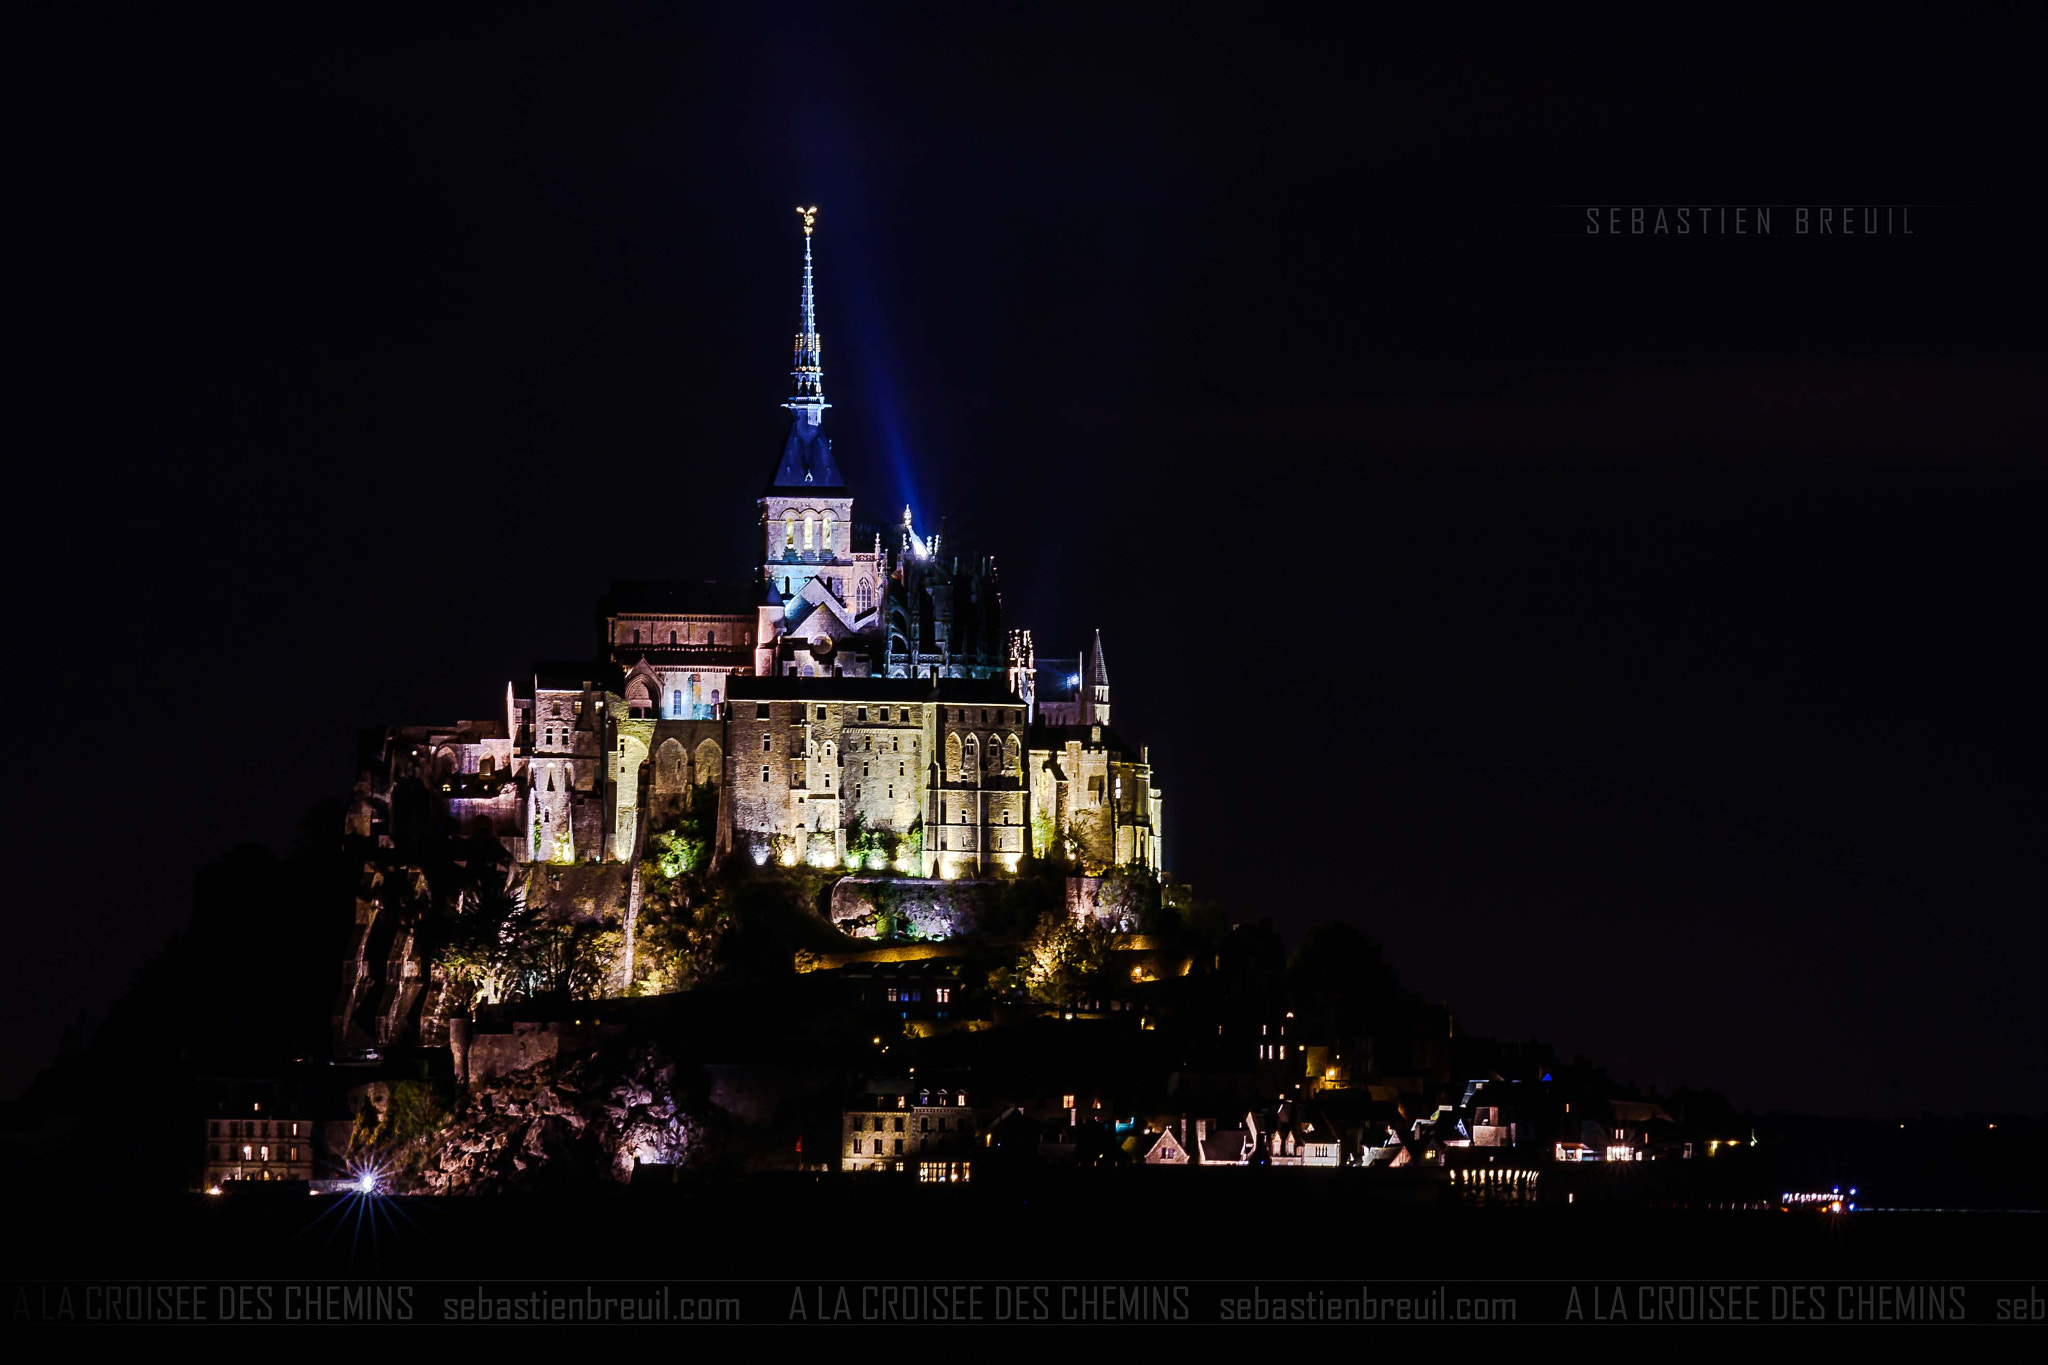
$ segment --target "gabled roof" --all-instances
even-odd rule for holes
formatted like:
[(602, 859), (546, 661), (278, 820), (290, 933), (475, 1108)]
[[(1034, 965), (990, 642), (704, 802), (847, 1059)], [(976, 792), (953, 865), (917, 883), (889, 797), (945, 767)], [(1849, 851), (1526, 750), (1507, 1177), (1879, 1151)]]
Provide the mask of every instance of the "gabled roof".
[(1162, 1130), (1157, 1132), (1136, 1133), (1125, 1139), (1121, 1145), (1127, 1154), (1140, 1161), (1148, 1159), (1163, 1146), (1170, 1153), (1177, 1153), (1183, 1160), (1191, 1157), (1176, 1135), (1169, 1130)]
[[(851, 611), (832, 592), (822, 578), (812, 578), (806, 582), (797, 600), (810, 605), (796, 618), (785, 626), (785, 636), (825, 633), (835, 639), (857, 634)], [(819, 619), (819, 612), (824, 612), (824, 619)]]
[(1200, 1150), (1200, 1159), (1205, 1163), (1230, 1164), (1238, 1163), (1246, 1160), (1246, 1145), (1251, 1137), (1244, 1129), (1227, 1129), (1210, 1132), (1195, 1144)]

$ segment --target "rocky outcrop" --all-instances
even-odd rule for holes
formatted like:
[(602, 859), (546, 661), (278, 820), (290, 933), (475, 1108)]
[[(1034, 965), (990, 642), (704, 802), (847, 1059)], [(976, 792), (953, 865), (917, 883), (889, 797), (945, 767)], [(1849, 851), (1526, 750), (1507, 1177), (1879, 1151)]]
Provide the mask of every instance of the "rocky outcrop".
[(973, 931), (978, 913), (1001, 897), (1005, 884), (994, 880), (952, 880), (847, 876), (834, 883), (830, 901), (830, 916), (836, 926), (853, 937), (953, 937)]
[(395, 1186), (422, 1193), (456, 1195), (500, 1193), (513, 1190), (602, 1185), (629, 1181), (636, 1163), (688, 1164), (706, 1134), (702, 1120), (686, 1113), (675, 1089), (676, 1066), (658, 1047), (642, 1046), (623, 1052), (593, 1051), (546, 1062), (474, 1085), (459, 1108), (437, 1130), (397, 1154)]
[(554, 923), (622, 922), (627, 909), (635, 863), (561, 865), (538, 863), (524, 866), (520, 884), (524, 903), (538, 918)]

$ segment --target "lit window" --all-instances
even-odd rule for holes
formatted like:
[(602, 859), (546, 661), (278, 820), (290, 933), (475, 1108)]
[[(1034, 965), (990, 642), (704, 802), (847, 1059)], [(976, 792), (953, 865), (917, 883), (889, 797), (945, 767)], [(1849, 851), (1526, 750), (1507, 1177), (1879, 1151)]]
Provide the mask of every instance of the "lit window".
[(810, 552), (814, 547), (814, 519), (810, 513), (806, 513), (803, 519), (803, 549)]
[(829, 553), (834, 549), (834, 518), (829, 512), (822, 516), (822, 529), (819, 548)]
[(784, 520), (785, 538), (785, 547), (792, 550), (796, 545), (795, 522), (794, 512), (785, 512)]

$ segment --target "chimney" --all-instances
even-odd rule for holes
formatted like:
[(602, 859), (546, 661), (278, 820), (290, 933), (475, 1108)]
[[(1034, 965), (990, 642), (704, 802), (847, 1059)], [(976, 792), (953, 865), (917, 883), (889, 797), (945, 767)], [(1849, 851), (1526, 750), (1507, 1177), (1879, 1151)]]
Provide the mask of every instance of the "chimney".
[(1197, 1143), (1206, 1142), (1208, 1122), (1205, 1118), (1196, 1120), (1196, 1137)]

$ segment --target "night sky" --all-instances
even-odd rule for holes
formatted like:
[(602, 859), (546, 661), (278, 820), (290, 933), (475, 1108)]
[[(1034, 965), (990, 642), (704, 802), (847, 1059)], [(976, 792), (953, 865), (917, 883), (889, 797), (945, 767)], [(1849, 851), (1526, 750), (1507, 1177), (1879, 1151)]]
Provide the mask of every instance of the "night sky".
[[(1120, 731), (1150, 746), (1166, 793), (1168, 865), (1240, 920), (1270, 916), (1286, 935), (1338, 915), (1382, 938), (1404, 980), (1477, 1032), (1545, 1039), (1637, 1083), (1716, 1085), (1744, 1106), (1874, 1114), (2048, 1108), (2048, 1036), (2034, 992), (2044, 955), (2044, 365), (2038, 191), (2042, 31), (2030, 6), (1819, 22), (1716, 8), (1576, 28), (1474, 16), (1434, 30), (1240, 8), (1227, 27), (1172, 9), (1049, 21), (1037, 6), (690, 10), (563, 6), (550, 18), (290, 6), (240, 16), (66, 6), (19, 19), (12, 180), (11, 774), (1, 1095), (17, 1094), (82, 1007), (99, 1013), (189, 912), (191, 875), (242, 840), (289, 847), (311, 802), (347, 794), (358, 726), (496, 714), (508, 676), (591, 648), (593, 604), (610, 577), (745, 577), (756, 556), (755, 499), (779, 449), (802, 244), (793, 205), (815, 203), (828, 424), (863, 518), (944, 520), (950, 545), (999, 557), (1007, 617), (1057, 654), (1103, 629)], [(1797, 237), (1783, 207), (1769, 236), (1587, 236), (1578, 204), (1912, 205), (1913, 236)]]

